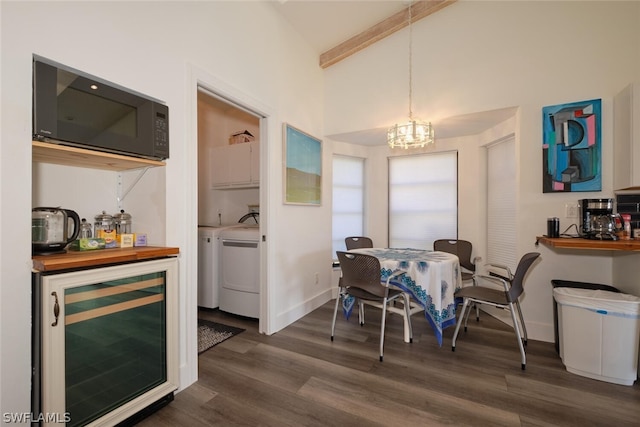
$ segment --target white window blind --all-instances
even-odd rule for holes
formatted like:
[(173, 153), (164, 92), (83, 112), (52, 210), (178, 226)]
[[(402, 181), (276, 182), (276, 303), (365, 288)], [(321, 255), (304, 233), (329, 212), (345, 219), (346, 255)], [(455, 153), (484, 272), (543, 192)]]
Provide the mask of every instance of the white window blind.
[(457, 239), (457, 152), (438, 153), (396, 157), (389, 157), (389, 247), (432, 249), (434, 240), (443, 238)]
[(488, 248), (487, 259), (488, 263), (495, 263), (508, 266), (514, 273), (518, 260), (516, 252), (516, 181), (515, 142), (513, 138), (509, 139), (490, 146), (487, 153), (487, 177), (488, 181), (487, 202), (487, 220), (488, 234), (487, 238)]
[(333, 159), (333, 200), (332, 237), (333, 259), (337, 258), (336, 251), (342, 251), (346, 250), (344, 239), (350, 236), (362, 236), (364, 227), (364, 158), (335, 155)]

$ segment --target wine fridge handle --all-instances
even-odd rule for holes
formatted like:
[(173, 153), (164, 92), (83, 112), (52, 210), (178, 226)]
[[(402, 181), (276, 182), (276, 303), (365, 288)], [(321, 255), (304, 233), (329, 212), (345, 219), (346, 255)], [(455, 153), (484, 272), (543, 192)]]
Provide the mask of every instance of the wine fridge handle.
[(57, 326), (60, 310), (60, 308), (57, 294), (54, 290), (50, 295), (54, 296), (55, 300), (53, 308), (55, 319), (51, 326), (53, 327)]

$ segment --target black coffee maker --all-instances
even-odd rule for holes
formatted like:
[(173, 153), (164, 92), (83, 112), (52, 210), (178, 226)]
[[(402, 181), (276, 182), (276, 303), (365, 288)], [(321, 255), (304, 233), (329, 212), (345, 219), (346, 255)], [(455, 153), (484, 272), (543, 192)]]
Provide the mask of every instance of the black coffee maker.
[(614, 199), (582, 199), (579, 201), (581, 210), (581, 237), (588, 239), (603, 240), (618, 240), (616, 233), (617, 226), (613, 212)]

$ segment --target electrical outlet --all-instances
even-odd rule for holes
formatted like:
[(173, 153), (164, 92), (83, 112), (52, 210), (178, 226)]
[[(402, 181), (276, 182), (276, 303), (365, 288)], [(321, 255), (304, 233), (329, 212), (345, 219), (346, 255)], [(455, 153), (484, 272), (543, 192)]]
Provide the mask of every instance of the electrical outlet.
[(565, 207), (565, 217), (568, 218), (574, 218), (574, 219), (579, 217), (579, 206), (576, 204), (566, 204)]

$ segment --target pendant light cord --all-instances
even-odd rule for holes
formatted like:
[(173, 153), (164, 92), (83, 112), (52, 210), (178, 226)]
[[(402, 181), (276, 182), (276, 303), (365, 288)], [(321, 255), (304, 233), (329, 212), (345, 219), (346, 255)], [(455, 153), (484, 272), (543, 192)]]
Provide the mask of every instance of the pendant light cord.
[(409, 122), (397, 123), (388, 129), (387, 134), (387, 142), (390, 148), (400, 147), (405, 149), (416, 147), (424, 147), (434, 144), (434, 133), (433, 128), (430, 122), (424, 122), (413, 117), (413, 13), (413, 6), (414, 2), (410, 0), (406, 0), (408, 5), (406, 12), (408, 19), (408, 35), (409, 39), (408, 48), (408, 75), (409, 97)]

